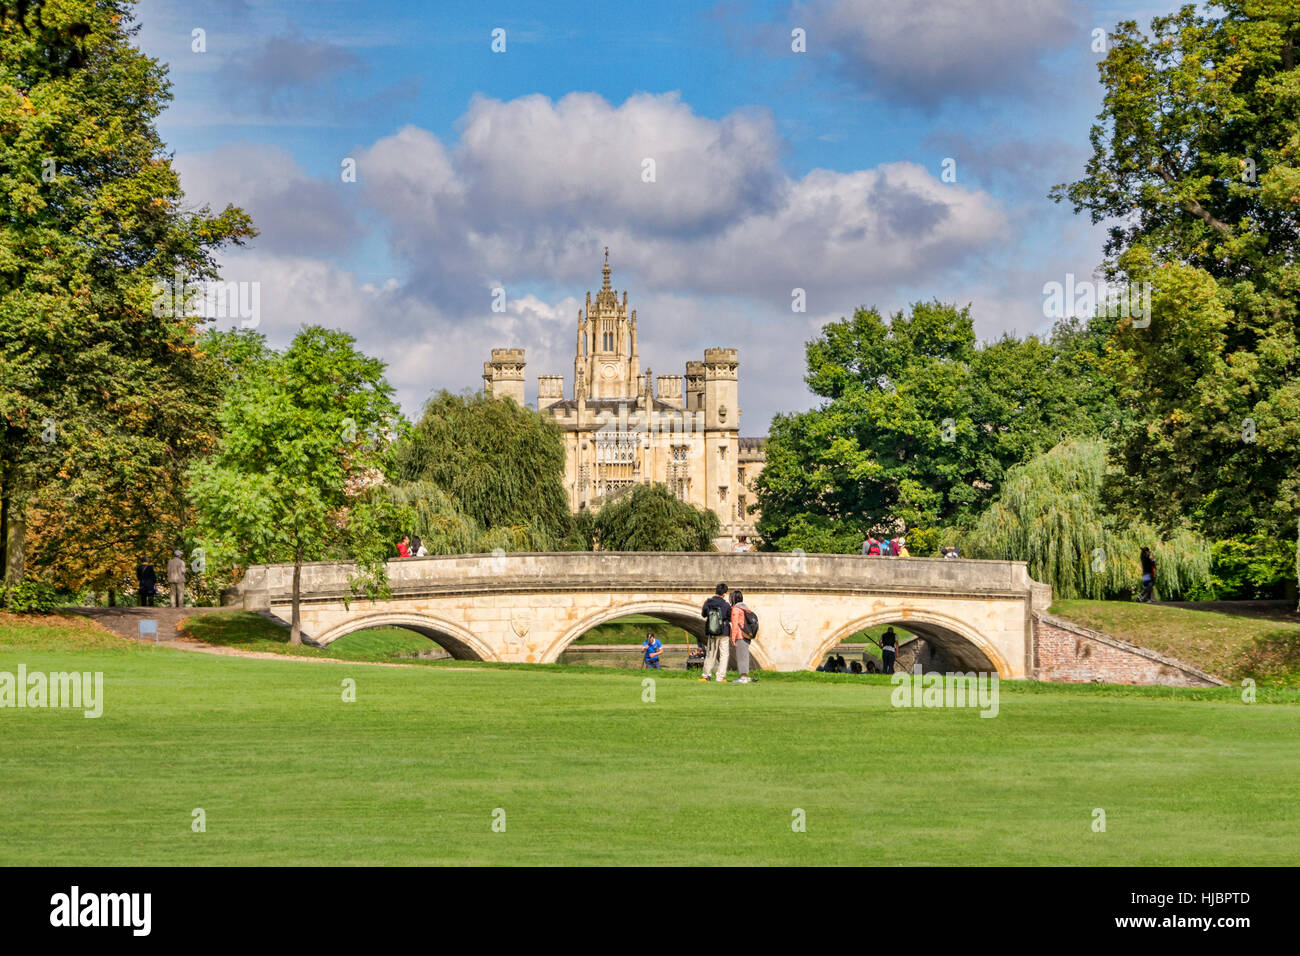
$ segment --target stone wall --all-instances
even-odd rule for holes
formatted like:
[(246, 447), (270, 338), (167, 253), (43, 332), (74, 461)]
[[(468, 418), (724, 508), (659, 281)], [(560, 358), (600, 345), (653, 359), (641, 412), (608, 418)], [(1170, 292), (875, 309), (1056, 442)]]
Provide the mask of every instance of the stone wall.
[(1225, 682), (1177, 660), (1037, 610), (1034, 614), (1035, 648), (1033, 674), (1036, 679), (1045, 681), (1086, 682), (1178, 686), (1223, 686)]

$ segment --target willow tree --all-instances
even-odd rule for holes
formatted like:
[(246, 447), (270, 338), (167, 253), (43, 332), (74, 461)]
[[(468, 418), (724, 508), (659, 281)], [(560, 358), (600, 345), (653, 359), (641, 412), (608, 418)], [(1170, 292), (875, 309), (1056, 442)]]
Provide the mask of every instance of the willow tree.
[(1052, 585), (1055, 597), (1101, 599), (1133, 592), (1141, 579), (1140, 548), (1149, 546), (1157, 564), (1156, 591), (1165, 598), (1179, 595), (1209, 574), (1210, 542), (1183, 527), (1163, 537), (1148, 524), (1125, 522), (1104, 510), (1101, 490), (1107, 469), (1107, 448), (1101, 441), (1068, 441), (1010, 471), (998, 498), (978, 519), (962, 550), (967, 556), (1027, 561), (1032, 578)]
[(430, 551), (443, 547), (471, 550), (553, 550), (571, 543), (572, 520), (563, 483), (565, 463), (564, 439), (559, 426), (539, 413), (508, 400), (483, 395), (457, 395), (443, 390), (431, 398), (399, 450), (396, 480), (398, 496), (428, 522), (413, 529), (425, 538)]
[(606, 503), (595, 516), (594, 522), (597, 541), (601, 549), (615, 551), (716, 551), (713, 541), (719, 534), (720, 523), (716, 513), (709, 509), (700, 509), (676, 497), (665, 484), (636, 484)]

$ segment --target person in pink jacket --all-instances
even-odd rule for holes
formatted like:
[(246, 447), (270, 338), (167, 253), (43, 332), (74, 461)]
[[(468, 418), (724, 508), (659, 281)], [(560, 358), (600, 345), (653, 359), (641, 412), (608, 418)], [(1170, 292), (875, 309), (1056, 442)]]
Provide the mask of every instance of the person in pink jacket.
[(750, 610), (743, 602), (743, 595), (740, 590), (734, 589), (730, 592), (731, 609), (730, 616), (731, 645), (734, 650), (739, 674), (737, 683), (751, 683), (748, 675), (750, 656), (750, 643), (753, 636), (745, 634), (745, 612)]

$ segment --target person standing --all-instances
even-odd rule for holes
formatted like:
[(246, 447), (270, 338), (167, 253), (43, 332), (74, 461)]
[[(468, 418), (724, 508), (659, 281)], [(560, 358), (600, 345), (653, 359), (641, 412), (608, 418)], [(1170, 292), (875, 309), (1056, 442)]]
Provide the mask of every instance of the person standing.
[(746, 536), (740, 535), (737, 542), (733, 548), (733, 553), (748, 553), (752, 550), (751, 546), (748, 542)]
[(731, 609), (725, 597), (729, 588), (723, 583), (719, 583), (715, 589), (715, 594), (706, 600), (702, 608), (702, 616), (705, 620), (706, 653), (700, 680), (708, 682), (711, 674), (716, 673), (716, 682), (725, 682), (730, 649), (728, 621), (730, 617)]
[(1144, 603), (1152, 603), (1156, 566), (1156, 562), (1151, 555), (1149, 547), (1141, 547), (1140, 557), (1142, 572), (1142, 591), (1138, 601)]
[(910, 552), (907, 547), (905, 538), (900, 537), (896, 543), (895, 555), (901, 557), (910, 557)]
[(893, 628), (889, 627), (881, 639), (882, 661), (882, 673), (893, 674), (897, 650), (897, 638)]
[(167, 579), (170, 587), (171, 607), (180, 608), (184, 606), (184, 594), (186, 579), (186, 567), (183, 557), (183, 552), (179, 549), (174, 551), (173, 557), (169, 561), (167, 567)]
[(653, 632), (648, 632), (642, 647), (644, 668), (661, 669), (661, 662), (662, 644), (655, 636)]
[(747, 627), (747, 613), (751, 611), (743, 601), (743, 594), (739, 589), (732, 589), (730, 596), (731, 605), (730, 614), (730, 646), (734, 648), (739, 676), (736, 683), (749, 683), (750, 644), (754, 636)]
[(140, 606), (154, 606), (155, 597), (157, 592), (157, 579), (155, 569), (147, 559), (142, 559), (138, 565), (136, 571)]

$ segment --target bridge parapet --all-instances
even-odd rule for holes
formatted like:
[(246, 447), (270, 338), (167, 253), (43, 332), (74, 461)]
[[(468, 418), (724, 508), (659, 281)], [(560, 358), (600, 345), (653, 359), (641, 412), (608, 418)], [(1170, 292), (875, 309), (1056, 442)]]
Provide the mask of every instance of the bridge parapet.
[[(630, 552), (557, 552), (461, 555), (389, 560), (386, 571), (393, 595), (538, 591), (662, 590), (698, 592), (703, 600), (719, 582), (752, 591), (918, 593), (957, 596), (1029, 596), (1034, 610), (1045, 610), (1051, 603), (1051, 587), (1031, 580), (1025, 562), (959, 559), (881, 558), (839, 554)], [(291, 600), (293, 565), (277, 564), (250, 566), (237, 589), (246, 607), (261, 608)], [(335, 600), (350, 594), (350, 584), (357, 566), (346, 562), (313, 562), (302, 565), (301, 594), (303, 601)]]

